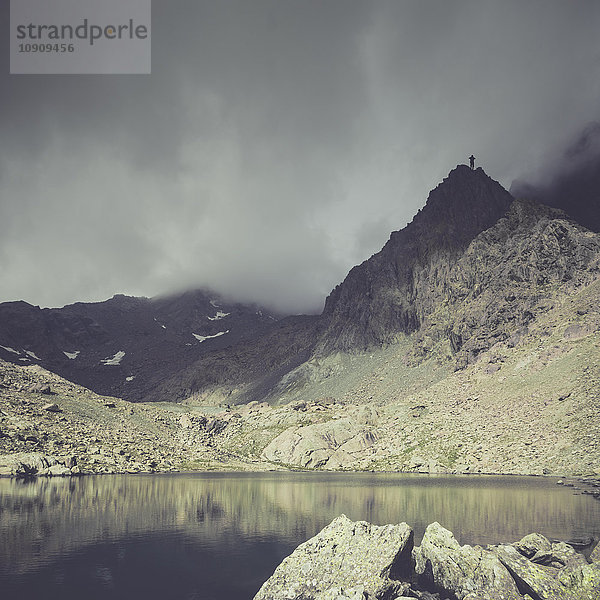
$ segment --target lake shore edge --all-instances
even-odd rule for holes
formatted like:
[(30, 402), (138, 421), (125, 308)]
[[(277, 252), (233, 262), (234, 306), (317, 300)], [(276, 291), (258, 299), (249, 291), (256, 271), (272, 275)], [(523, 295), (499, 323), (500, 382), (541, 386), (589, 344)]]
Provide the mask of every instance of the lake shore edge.
[(457, 472), (433, 473), (409, 471), (359, 470), (346, 469), (332, 470), (305, 469), (260, 463), (262, 468), (252, 469), (241, 469), (234, 466), (220, 468), (202, 469), (137, 470), (89, 472), (81, 471), (75, 457), (63, 462), (57, 457), (36, 452), (0, 455), (0, 478), (26, 479), (40, 477), (48, 478), (57, 477), (79, 477), (103, 475), (183, 475), (223, 473), (280, 473), (362, 474), (433, 475), (452, 475), (468, 477), (486, 476), (507, 477), (531, 477), (557, 479), (556, 484), (571, 488), (575, 494), (585, 494), (600, 501), (600, 478), (593, 476), (572, 476), (561, 474), (518, 473), (499, 473), (495, 472), (485, 473)]

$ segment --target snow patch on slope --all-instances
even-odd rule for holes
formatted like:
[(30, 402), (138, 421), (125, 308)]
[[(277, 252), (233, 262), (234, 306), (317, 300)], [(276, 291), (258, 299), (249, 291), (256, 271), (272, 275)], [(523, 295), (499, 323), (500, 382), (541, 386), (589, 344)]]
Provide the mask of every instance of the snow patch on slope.
[(200, 334), (192, 333), (192, 335), (200, 342), (202, 342), (208, 339), (215, 338), (229, 333), (229, 329), (228, 331), (219, 332), (213, 335), (204, 336), (198, 335)]
[(102, 359), (100, 362), (108, 366), (115, 366), (120, 365), (122, 358), (127, 354), (123, 351), (117, 351), (113, 357), (109, 358)]
[(0, 347), (7, 351), (15, 354), (20, 355), (20, 352), (10, 347), (0, 345)]
[(218, 311), (214, 317), (207, 316), (208, 319), (212, 321), (219, 320), (224, 318), (230, 315), (232, 313), (227, 313), (220, 311)]

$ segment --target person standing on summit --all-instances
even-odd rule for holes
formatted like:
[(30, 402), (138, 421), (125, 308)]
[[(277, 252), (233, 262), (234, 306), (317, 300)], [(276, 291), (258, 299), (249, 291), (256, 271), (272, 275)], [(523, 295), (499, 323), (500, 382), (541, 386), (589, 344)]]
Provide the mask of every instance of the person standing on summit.
[(475, 158), (472, 154), (469, 158), (470, 163), (470, 167), (473, 171), (474, 167), (475, 161)]

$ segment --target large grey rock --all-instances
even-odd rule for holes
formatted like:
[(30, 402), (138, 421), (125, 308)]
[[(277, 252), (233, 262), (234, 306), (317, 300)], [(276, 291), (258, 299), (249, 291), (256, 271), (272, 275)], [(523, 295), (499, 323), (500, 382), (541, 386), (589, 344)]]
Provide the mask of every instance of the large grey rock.
[[(421, 546), (412, 550), (412, 530), (405, 524), (378, 527), (361, 521), (354, 523), (342, 515), (286, 558), (253, 600), (401, 600), (412, 598), (419, 600), (594, 600), (600, 600), (600, 562), (589, 563), (565, 542), (553, 543), (540, 534), (531, 534), (512, 545), (491, 546), (485, 549), (478, 546), (461, 546), (450, 531), (435, 522), (427, 527)], [(550, 561), (552, 565), (535, 564), (533, 559)]]
[(454, 595), (459, 600), (475, 598), (487, 598), (491, 600), (521, 600), (522, 596), (509, 572), (492, 552), (485, 550), (478, 546), (460, 545), (452, 533), (436, 522), (427, 527), (421, 545), (414, 550), (415, 570), (425, 584)]
[(376, 526), (363, 521), (354, 522), (342, 515), (335, 519), (317, 535), (301, 545), (277, 567), (273, 575), (268, 579), (253, 600), (285, 600), (301, 598), (305, 600), (328, 600), (339, 597), (353, 599), (361, 592), (369, 597), (379, 597), (388, 592), (390, 598), (399, 595), (407, 586), (394, 579), (410, 567), (410, 556), (413, 544), (413, 531), (407, 524)]
[(564, 542), (551, 542), (541, 534), (533, 533), (526, 536), (519, 541), (512, 545), (524, 556), (534, 563), (542, 565), (560, 568), (566, 565), (573, 567), (586, 565), (587, 563), (583, 555), (578, 552), (570, 545)]
[(47, 474), (49, 476), (70, 476), (72, 473), (71, 469), (61, 464), (56, 464), (49, 467), (45, 470), (43, 474)]
[(562, 582), (556, 578), (558, 570), (553, 568), (536, 565), (523, 556), (514, 546), (502, 545), (493, 550), (499, 559), (512, 575), (519, 586), (534, 598), (541, 600), (585, 600), (587, 595), (579, 595), (578, 590), (586, 576), (594, 574), (582, 573), (577, 586), (576, 578), (570, 581), (566, 575)]
[(590, 556), (590, 561), (593, 563), (600, 563), (600, 541), (595, 547), (592, 552)]
[(9, 455), (4, 455), (0, 456), (0, 475), (17, 476), (28, 476), (40, 474), (45, 472), (51, 467), (58, 464), (56, 458), (36, 452), (30, 453), (17, 453)]
[[(587, 561), (583, 555), (575, 550), (572, 546), (564, 542), (560, 542), (552, 544), (550, 563), (542, 563), (557, 567), (568, 566), (574, 568), (578, 566), (583, 566), (587, 565)], [(531, 561), (537, 562), (534, 557)]]
[(36, 383), (30, 386), (28, 390), (29, 391), (34, 393), (38, 393), (46, 395), (48, 395), (52, 394), (51, 388), (49, 384), (39, 382), (41, 383)]
[(361, 425), (348, 417), (296, 428), (291, 428), (283, 432), (267, 445), (263, 452), (263, 458), (269, 461), (307, 468), (338, 469), (350, 466), (352, 462), (376, 441), (376, 436), (370, 427)]
[(532, 533), (524, 537), (513, 545), (524, 557), (531, 558), (538, 553), (547, 553), (552, 551), (552, 544), (547, 538), (540, 534), (536, 533)]

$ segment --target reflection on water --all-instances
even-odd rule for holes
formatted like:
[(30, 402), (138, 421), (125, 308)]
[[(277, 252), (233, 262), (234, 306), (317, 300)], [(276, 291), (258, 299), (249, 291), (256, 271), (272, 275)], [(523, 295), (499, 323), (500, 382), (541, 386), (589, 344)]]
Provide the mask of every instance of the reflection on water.
[(587, 496), (578, 496), (545, 478), (430, 476), (379, 474), (325, 474), (273, 473), (269, 474), (230, 474), (135, 476), (103, 476), (74, 479), (41, 479), (30, 482), (0, 480), (0, 589), (10, 591), (5, 597), (82, 598), (161, 598), (249, 600), (282, 558), (301, 542), (310, 537), (340, 513), (377, 523), (407, 522), (414, 527), (418, 542), (426, 525), (435, 520), (454, 532), (461, 543), (492, 543), (515, 540), (532, 531), (563, 539), (588, 535), (600, 536), (600, 504)]

